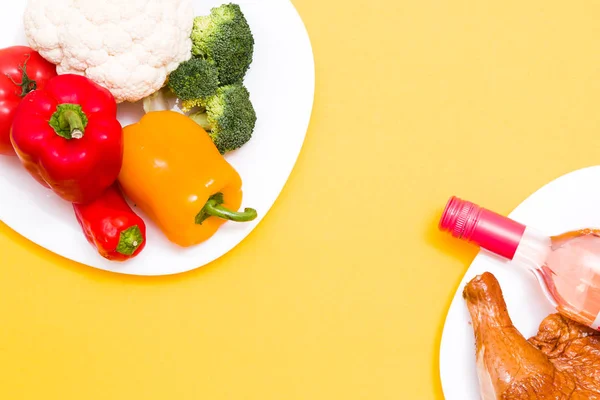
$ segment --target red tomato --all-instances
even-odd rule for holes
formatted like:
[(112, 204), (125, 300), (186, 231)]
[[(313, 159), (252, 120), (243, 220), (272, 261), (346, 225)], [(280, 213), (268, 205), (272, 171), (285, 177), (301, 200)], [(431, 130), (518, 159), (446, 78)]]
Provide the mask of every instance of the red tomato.
[(15, 155), (10, 139), (10, 130), (16, 109), (25, 95), (34, 89), (43, 89), (49, 79), (57, 75), (55, 66), (41, 57), (37, 52), (27, 46), (15, 46), (0, 50), (0, 155)]

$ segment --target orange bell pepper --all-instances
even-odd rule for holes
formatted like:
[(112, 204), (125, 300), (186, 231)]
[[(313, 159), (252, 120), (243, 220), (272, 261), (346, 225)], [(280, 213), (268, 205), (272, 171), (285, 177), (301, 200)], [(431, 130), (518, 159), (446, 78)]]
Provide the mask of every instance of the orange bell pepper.
[(247, 208), (242, 212), (231, 211), (239, 209), (242, 201), (242, 181), (238, 173), (221, 155), (205, 130), (187, 116), (171, 111), (160, 111), (147, 113), (138, 123), (125, 127), (123, 132), (124, 150), (123, 164), (119, 177), (119, 182), (125, 194), (158, 225), (170, 241), (183, 247), (199, 244), (211, 237), (226, 220), (242, 222), (254, 220), (258, 213), (253, 209)]

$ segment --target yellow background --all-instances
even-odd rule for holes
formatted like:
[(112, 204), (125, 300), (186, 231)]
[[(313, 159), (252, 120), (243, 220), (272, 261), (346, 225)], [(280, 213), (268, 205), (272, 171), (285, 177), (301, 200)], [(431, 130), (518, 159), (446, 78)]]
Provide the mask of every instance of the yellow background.
[(0, 224), (0, 399), (100, 400), (143, 399), (277, 400), (442, 399), (436, 363), (443, 320), (454, 291), (475, 250), (438, 234), (435, 222), (449, 195), (458, 194), (505, 214), (540, 186), (564, 173), (600, 162), (600, 4), (594, 1), (346, 0), (342, 1), (294, 0), (311, 34), (316, 59), (317, 91), (313, 117), (303, 152), (284, 192), (269, 215), (243, 244), (214, 264), (180, 276), (153, 278), (121, 276), (83, 267), (44, 251)]

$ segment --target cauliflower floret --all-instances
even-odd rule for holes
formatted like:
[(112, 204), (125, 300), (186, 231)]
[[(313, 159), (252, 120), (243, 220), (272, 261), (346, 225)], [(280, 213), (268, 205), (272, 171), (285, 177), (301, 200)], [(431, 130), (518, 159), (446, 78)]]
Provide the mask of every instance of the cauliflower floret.
[(163, 87), (169, 73), (176, 69), (179, 64), (191, 58), (192, 42), (190, 38), (194, 17), (192, 0), (29, 0), (24, 16), (25, 31), (30, 46), (49, 61), (57, 65), (57, 73), (83, 75), (110, 90), (119, 104), (124, 101), (135, 102), (157, 91)]

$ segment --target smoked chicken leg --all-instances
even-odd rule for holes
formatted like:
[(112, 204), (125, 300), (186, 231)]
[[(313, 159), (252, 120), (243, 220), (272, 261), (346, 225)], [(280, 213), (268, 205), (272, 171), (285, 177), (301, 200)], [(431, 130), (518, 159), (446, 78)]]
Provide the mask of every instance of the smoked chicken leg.
[(476, 277), (467, 284), (463, 292), (472, 320), (476, 341), (476, 357), (482, 400), (528, 400), (532, 399), (547, 400), (600, 400), (600, 337), (598, 332), (567, 319), (558, 314), (551, 314), (541, 323), (538, 334), (529, 340), (525, 339), (512, 324), (498, 281), (491, 273), (485, 273)]

